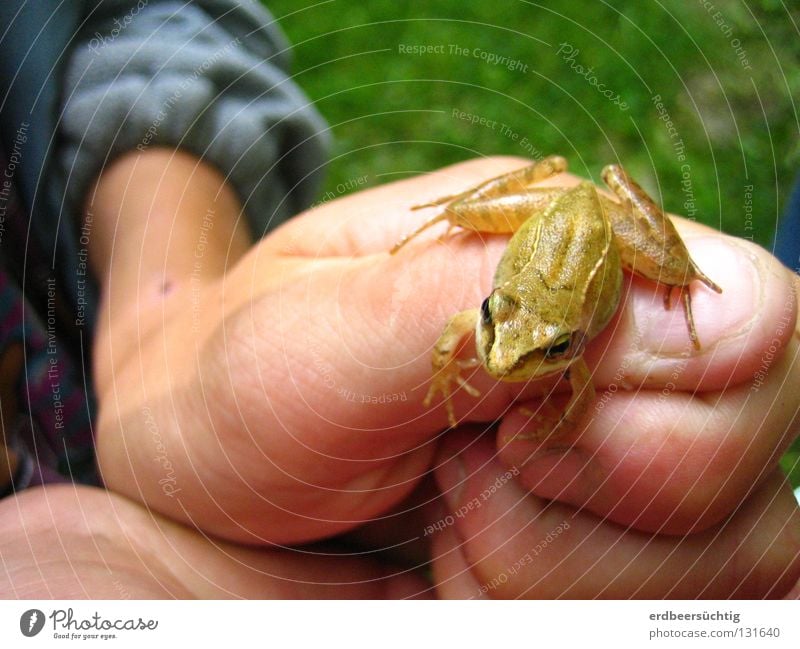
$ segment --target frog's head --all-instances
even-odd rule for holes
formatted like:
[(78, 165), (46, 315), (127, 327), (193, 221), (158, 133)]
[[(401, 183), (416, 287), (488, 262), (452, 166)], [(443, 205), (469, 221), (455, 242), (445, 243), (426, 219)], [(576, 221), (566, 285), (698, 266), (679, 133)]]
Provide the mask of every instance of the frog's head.
[(535, 310), (524, 307), (522, 302), (509, 293), (497, 288), (484, 300), (476, 330), (478, 352), (484, 367), (493, 377), (507, 381), (523, 381), (564, 371), (583, 351), (585, 340), (582, 332), (569, 328), (563, 317), (547, 318), (547, 308)]

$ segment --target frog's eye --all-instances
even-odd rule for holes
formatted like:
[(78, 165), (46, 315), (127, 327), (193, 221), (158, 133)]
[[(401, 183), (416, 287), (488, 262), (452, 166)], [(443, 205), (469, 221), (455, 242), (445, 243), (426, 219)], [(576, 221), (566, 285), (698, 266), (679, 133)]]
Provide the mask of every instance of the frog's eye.
[(555, 341), (547, 350), (544, 355), (548, 358), (556, 358), (564, 355), (569, 350), (571, 342), (571, 334), (564, 334), (555, 340)]
[(490, 297), (485, 298), (481, 305), (481, 315), (482, 321), (484, 325), (489, 326), (492, 324), (492, 317), (491, 312), (489, 306), (490, 301)]

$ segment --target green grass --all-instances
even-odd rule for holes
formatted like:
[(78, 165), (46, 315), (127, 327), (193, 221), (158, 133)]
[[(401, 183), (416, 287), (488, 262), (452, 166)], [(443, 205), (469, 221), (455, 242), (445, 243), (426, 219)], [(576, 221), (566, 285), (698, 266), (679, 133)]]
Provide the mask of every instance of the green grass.
[[(393, 1), (307, 3), (294, 0), (271, 0), (267, 3), (294, 45), (296, 78), (331, 124), (335, 143), (327, 190), (367, 173), (371, 185), (472, 157), (499, 154), (523, 155), (557, 152), (568, 156), (576, 173), (596, 179), (603, 164), (618, 160), (671, 210), (771, 247), (776, 225), (800, 159), (798, 111), (791, 97), (800, 94), (799, 10), (790, 15), (779, 0), (717, 1), (723, 12), (717, 19), (700, 2), (636, 0), (606, 4), (597, 0), (538, 3), (517, 1), (400, 3)], [(594, 88), (577, 66), (586, 70), (629, 107), (625, 111)], [(416, 55), (399, 51), (402, 45), (442, 45), (445, 52)], [(516, 70), (484, 60), (476, 50), (518, 62)], [(494, 128), (454, 118), (454, 109), (495, 123)], [(665, 112), (675, 125), (672, 138), (652, 98), (660, 94)], [(571, 61), (557, 52), (562, 42), (579, 51)], [(752, 185), (752, 219), (745, 210), (746, 186)], [(746, 69), (736, 53), (737, 40), (750, 69)], [(683, 142), (684, 160), (678, 157), (677, 142)]]
[[(605, 3), (598, 0), (575, 0), (538, 3), (521, 1), (400, 3), (393, 0), (306, 2), (295, 0), (269, 0), (267, 4), (294, 45), (294, 77), (330, 122), (334, 143), (326, 190), (338, 194), (337, 188), (367, 174), (368, 186), (423, 172), (468, 158), (498, 154), (532, 156), (557, 152), (569, 157), (574, 172), (597, 181), (603, 164), (618, 160), (670, 210), (772, 248), (775, 229), (800, 161), (798, 109), (791, 97), (800, 95), (800, 11), (796, 4), (772, 0), (713, 0), (722, 9), (707, 11), (701, 2), (677, 0), (629, 0)], [(439, 46), (438, 51), (416, 55), (400, 50), (402, 46)], [(782, 461), (786, 470), (797, 464), (800, 446)], [(506, 66), (481, 58), (481, 52), (504, 58), (513, 65)], [(484, 120), (483, 125), (453, 116), (456, 110)], [(578, 52), (569, 60), (564, 46), (564, 42)], [(590, 82), (604, 85), (608, 99)], [(672, 120), (671, 132), (662, 118)]]

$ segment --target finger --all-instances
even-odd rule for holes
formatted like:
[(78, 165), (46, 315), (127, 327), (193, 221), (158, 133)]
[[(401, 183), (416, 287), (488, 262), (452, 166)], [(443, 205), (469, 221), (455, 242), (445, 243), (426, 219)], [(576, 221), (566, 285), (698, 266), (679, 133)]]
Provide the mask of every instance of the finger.
[(498, 439), (498, 450), (504, 462), (521, 470), (521, 480), (535, 495), (581, 506), (612, 520), (644, 530), (671, 533), (682, 533), (704, 529), (730, 514), (769, 473), (790, 444), (800, 424), (797, 400), (787, 390), (799, 380), (798, 341), (790, 338), (786, 350), (758, 383), (744, 383), (723, 390), (692, 395), (671, 390), (601, 392), (573, 442), (537, 444), (518, 440), (515, 435), (527, 424), (520, 412), (505, 418)]
[[(456, 236), (408, 247), (402, 254), (389, 256), (388, 251), (402, 235), (430, 216), (411, 211), (409, 206), (442, 193), (457, 192), (510, 169), (530, 164), (519, 158), (491, 158), (466, 162), (422, 176), (384, 185), (320, 205), (269, 236), (225, 282), (245, 299), (224, 298), (230, 309), (249, 306), (279, 288), (289, 322), (280, 326), (283, 357), (293, 359), (313, 353), (317, 379), (325, 373), (324, 381), (335, 389), (338, 398), (322, 400), (321, 418), (347, 428), (364, 423), (364, 412), (373, 412), (383, 423), (402, 423), (426, 436), (442, 425), (443, 406), (432, 414), (421, 405), (430, 377), (430, 352), (445, 320), (462, 305), (479, 303), (490, 286), (493, 270), (507, 242), (507, 237)], [(505, 386), (477, 403), (458, 394), (476, 420), (496, 416), (499, 403), (508, 403), (511, 388)], [(275, 302), (270, 298), (252, 319), (253, 331), (264, 330), (263, 322), (275, 320)], [(483, 372), (473, 372), (478, 389), (487, 389), (495, 385)], [(332, 446), (342, 449), (340, 438), (327, 436)], [(376, 398), (385, 408), (364, 409)], [(290, 280), (296, 284), (297, 291), (285, 289)], [(293, 393), (290, 398), (301, 404), (302, 396)], [(351, 259), (373, 251), (379, 255)], [(339, 263), (328, 256), (348, 257)], [(410, 440), (399, 435), (407, 450)], [(441, 232), (431, 231), (426, 237), (437, 237)], [(282, 266), (276, 271), (276, 253)], [(298, 340), (297, 331), (309, 332)], [(391, 445), (386, 452), (397, 452)], [(383, 393), (375, 394), (377, 385)]]
[(462, 542), (453, 526), (447, 526), (444, 521), (448, 520), (447, 515), (442, 518), (442, 529), (436, 533), (431, 542), (432, 573), (438, 599), (490, 599), (487, 589), (483, 587), (469, 565), (462, 551)]
[(0, 573), (0, 596), (29, 599), (210, 598), (359, 598), (400, 598), (424, 596), (428, 584), (410, 572), (395, 571), (361, 558), (332, 556), (310, 550), (300, 551), (257, 550), (211, 539), (157, 515), (124, 498), (98, 489), (63, 485), (29, 490), (0, 502), (0, 527), (4, 530), (0, 551), (3, 561)]
[[(497, 460), (489, 440), (449, 438), (437, 463), (436, 476), (453, 517), (452, 531), (459, 539), (457, 550), (446, 546), (445, 551), (461, 553), (462, 559), (448, 559), (454, 579), (465, 564), (485, 595), (506, 598), (731, 598), (780, 597), (787, 593), (800, 575), (800, 512), (788, 486), (776, 471), (731, 517), (705, 532), (684, 536), (651, 535), (632, 530), (571, 507), (530, 496)], [(447, 578), (440, 573), (440, 583)]]
[(696, 282), (690, 286), (695, 323), (701, 344), (700, 351), (692, 350), (682, 305), (677, 304), (667, 311), (663, 305), (663, 286), (638, 278), (630, 278), (630, 289), (616, 320), (593, 342), (587, 356), (596, 369), (594, 382), (598, 385), (615, 384), (628, 389), (637, 387), (660, 389), (668, 385), (677, 390), (716, 390), (751, 379), (764, 363), (783, 353), (795, 327), (797, 307), (792, 274), (761, 247), (743, 240), (712, 232), (708, 228), (676, 219), (676, 223), (699, 267), (719, 280), (723, 293), (717, 294)]
[(394, 508), (371, 521), (347, 534), (338, 536), (337, 541), (349, 548), (356, 548), (393, 565), (419, 569), (427, 565), (430, 553), (429, 546), (429, 537), (432, 529), (431, 525), (442, 517), (443, 506), (432, 474), (427, 474), (411, 495)]

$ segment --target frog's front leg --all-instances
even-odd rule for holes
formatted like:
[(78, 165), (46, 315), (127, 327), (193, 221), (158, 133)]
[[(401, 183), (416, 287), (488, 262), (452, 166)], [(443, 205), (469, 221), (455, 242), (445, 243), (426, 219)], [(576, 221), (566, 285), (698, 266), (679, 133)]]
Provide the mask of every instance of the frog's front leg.
[(412, 207), (414, 209), (445, 205), (442, 211), (424, 223), (416, 230), (399, 241), (390, 251), (393, 255), (421, 232), (442, 221), (448, 221), (451, 228), (458, 226), (471, 231), (500, 234), (516, 232), (531, 214), (542, 209), (552, 202), (555, 197), (564, 192), (564, 188), (534, 188), (530, 186), (566, 170), (567, 166), (566, 160), (559, 156), (550, 156), (530, 166), (492, 178), (464, 192), (446, 196), (430, 202)]
[(429, 407), (435, 395), (441, 391), (446, 407), (450, 426), (455, 427), (457, 423), (451, 399), (452, 383), (457, 384), (472, 396), (476, 397), (480, 396), (480, 392), (470, 385), (460, 374), (462, 369), (475, 367), (480, 363), (477, 358), (462, 360), (458, 359), (457, 355), (462, 345), (463, 340), (474, 331), (479, 315), (479, 309), (472, 309), (458, 313), (450, 318), (434, 347), (431, 360), (433, 375), (432, 383), (423, 403), (424, 407)]
[(691, 258), (685, 245), (671, 221), (639, 185), (628, 176), (619, 165), (607, 165), (602, 172), (603, 180), (621, 200), (621, 206), (605, 198), (600, 201), (610, 220), (623, 265), (633, 272), (652, 281), (666, 285), (665, 305), (668, 309), (671, 303), (670, 298), (674, 290), (679, 290), (683, 301), (687, 326), (691, 340), (695, 348), (700, 348), (691, 308), (690, 283), (696, 279), (719, 294), (723, 290), (702, 272)]
[(536, 412), (524, 407), (520, 408), (521, 413), (530, 417), (534, 426), (533, 430), (523, 432), (516, 435), (515, 440), (531, 440), (540, 441), (556, 439), (566, 433), (577, 429), (595, 398), (595, 390), (591, 380), (591, 375), (587, 366), (582, 357), (578, 357), (570, 366), (564, 375), (570, 381), (571, 395), (568, 402), (564, 408), (558, 408), (548, 401), (543, 402)]

